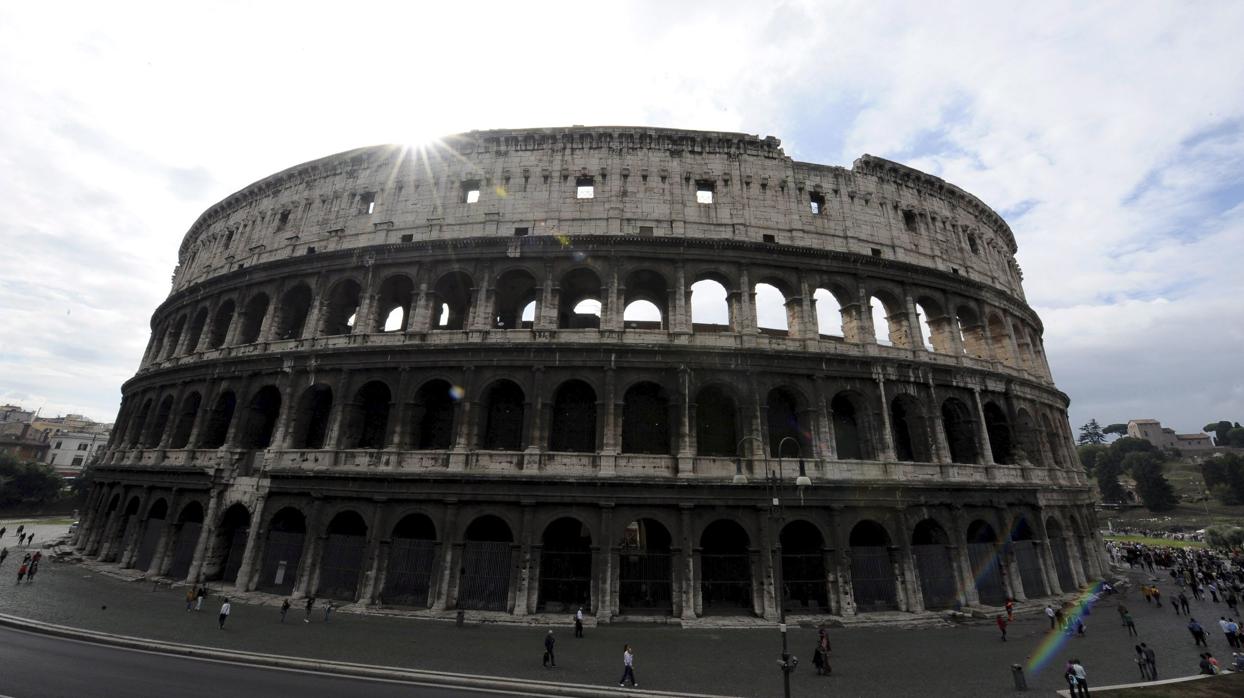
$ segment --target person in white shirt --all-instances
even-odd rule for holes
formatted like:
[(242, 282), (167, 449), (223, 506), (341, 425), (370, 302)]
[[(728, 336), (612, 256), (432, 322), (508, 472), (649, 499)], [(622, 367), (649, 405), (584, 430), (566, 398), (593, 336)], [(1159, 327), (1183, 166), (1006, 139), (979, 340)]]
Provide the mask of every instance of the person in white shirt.
[(633, 668), (633, 662), (634, 654), (628, 643), (624, 647), (624, 671), (618, 686), (625, 686), (625, 681), (630, 678), (633, 687), (638, 687)]
[(228, 598), (225, 598), (220, 609), (219, 616), (219, 628), (223, 630), (225, 623), (231, 612), (231, 605)]

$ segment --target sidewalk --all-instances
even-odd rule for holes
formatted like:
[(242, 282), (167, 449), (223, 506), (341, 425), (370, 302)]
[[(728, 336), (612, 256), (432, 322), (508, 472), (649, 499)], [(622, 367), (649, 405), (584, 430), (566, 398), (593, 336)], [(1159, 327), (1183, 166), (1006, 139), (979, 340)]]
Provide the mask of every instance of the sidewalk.
[[(126, 582), (96, 573), (84, 565), (46, 563), (34, 584), (14, 585), (15, 565), (0, 566), (0, 612), (98, 631), (234, 650), (376, 665), (616, 687), (623, 643), (630, 643), (636, 650), (636, 672), (643, 689), (746, 696), (779, 696), (782, 676), (776, 665), (781, 639), (775, 627), (687, 629), (661, 624), (613, 624), (587, 628), (585, 639), (575, 640), (568, 616), (555, 627), (557, 670), (541, 667), (545, 625), (524, 626), (469, 623), (461, 629), (446, 621), (357, 614), (339, 609), (327, 624), (319, 607), (307, 624), (297, 604), (282, 625), (276, 607), (237, 601), (224, 632), (215, 627), (220, 599), (214, 593), (200, 613), (184, 611), (184, 588), (157, 588), (147, 582)], [(793, 695), (831, 694), (843, 696), (1013, 695), (1010, 664), (1025, 664), (1045, 636), (1045, 619), (1017, 617), (1004, 644), (991, 621), (939, 627), (848, 627), (831, 629), (833, 677), (816, 677), (811, 660), (815, 629), (791, 627), (788, 643), (802, 664), (792, 678)], [(1099, 686), (1135, 681), (1131, 641), (1118, 623), (1115, 597), (1103, 602), (1088, 620), (1088, 638), (1070, 640), (1045, 670), (1027, 675), (1031, 695), (1048, 695), (1063, 687), (1060, 664), (1072, 653), (1083, 660)], [(1137, 596), (1127, 601), (1145, 640), (1158, 651), (1161, 678), (1195, 673), (1197, 652), (1181, 621), (1169, 610), (1148, 606)], [(1216, 618), (1221, 607), (1195, 602), (1194, 614)], [(1229, 657), (1224, 641), (1210, 650)]]

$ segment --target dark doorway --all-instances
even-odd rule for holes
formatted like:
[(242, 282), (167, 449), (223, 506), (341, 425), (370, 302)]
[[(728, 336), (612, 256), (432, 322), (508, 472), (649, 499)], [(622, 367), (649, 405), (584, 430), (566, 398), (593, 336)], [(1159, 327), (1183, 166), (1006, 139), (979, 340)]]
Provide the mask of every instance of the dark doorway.
[(550, 426), (549, 447), (551, 451), (574, 452), (595, 452), (596, 448), (597, 397), (593, 388), (582, 380), (569, 380), (559, 386), (554, 396), (552, 422)]
[(645, 614), (668, 615), (672, 613), (672, 585), (671, 538), (667, 529), (657, 521), (650, 519), (640, 519), (630, 523), (625, 530), (619, 554), (619, 611), (624, 614)]
[(622, 452), (641, 454), (666, 454), (670, 453), (669, 402), (664, 390), (658, 385), (650, 382), (641, 382), (630, 387), (624, 395), (622, 441)]
[(453, 386), (443, 380), (433, 380), (424, 384), (416, 393), (411, 417), (412, 423), (412, 446), (417, 450), (436, 450), (449, 449), (453, 444), (454, 408)]
[(272, 518), (265, 543), (260, 576), (257, 586), (258, 590), (276, 594), (287, 595), (294, 591), (306, 537), (306, 523), (304, 515), (295, 508), (283, 508)]
[(700, 556), (702, 608), (704, 614), (750, 614), (754, 612), (754, 604), (752, 594), (752, 574), (749, 550), (749, 537), (738, 523), (728, 520), (718, 520), (709, 525), (701, 536), (701, 552)]
[(806, 521), (792, 521), (783, 528), (780, 535), (783, 591), (783, 601), (786, 610), (801, 613), (829, 613), (827, 577), (824, 562), (824, 540), (816, 526)]
[(502, 611), (507, 610), (511, 575), (513, 564), (513, 538), (509, 526), (499, 517), (487, 515), (474, 520), (466, 530), (463, 544), (457, 605), (460, 609)]
[(361, 515), (353, 511), (345, 511), (336, 515), (329, 524), (320, 564), (320, 574), (317, 592), (320, 596), (350, 602), (357, 600), (358, 584), (364, 570), (368, 528)]
[(430, 518), (423, 514), (410, 514), (401, 519), (394, 528), (390, 545), (384, 586), (382, 592), (382, 599), (384, 604), (424, 608), (429, 606), (433, 573), (435, 568), (437, 547), (435, 527)]
[(590, 531), (577, 519), (566, 517), (557, 520), (550, 524), (544, 532), (540, 563), (538, 611), (555, 613), (574, 613), (579, 607), (591, 612), (592, 549)]
[(522, 389), (516, 384), (507, 380), (499, 380), (487, 390), (485, 401), (485, 426), (481, 448), (485, 450), (518, 451), (523, 448), (524, 407), (525, 396)]
[(957, 587), (950, 546), (950, 540), (944, 528), (933, 519), (925, 519), (915, 526), (912, 536), (912, 552), (919, 577), (924, 605), (927, 610), (939, 610), (953, 607), (958, 600), (956, 592)]
[(849, 540), (852, 572), (852, 583), (857, 609), (861, 612), (886, 611), (898, 610), (896, 578), (890, 552), (891, 540), (885, 528), (877, 521), (865, 520), (858, 523), (851, 531)]

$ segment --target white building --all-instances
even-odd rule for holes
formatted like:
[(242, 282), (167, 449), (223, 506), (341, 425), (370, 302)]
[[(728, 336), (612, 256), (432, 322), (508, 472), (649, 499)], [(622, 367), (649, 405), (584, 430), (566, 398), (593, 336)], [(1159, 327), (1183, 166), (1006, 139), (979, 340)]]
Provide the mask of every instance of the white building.
[(1154, 419), (1134, 419), (1128, 421), (1127, 430), (1128, 436), (1146, 440), (1160, 448), (1176, 448), (1182, 450), (1213, 449), (1214, 445), (1211, 437), (1205, 433), (1191, 434), (1177, 434), (1173, 429), (1162, 427), (1159, 421)]

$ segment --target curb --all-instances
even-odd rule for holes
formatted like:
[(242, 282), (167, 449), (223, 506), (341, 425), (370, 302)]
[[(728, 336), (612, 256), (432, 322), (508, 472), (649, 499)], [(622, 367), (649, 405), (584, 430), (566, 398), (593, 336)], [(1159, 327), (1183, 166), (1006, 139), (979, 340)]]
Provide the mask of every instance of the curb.
[(100, 632), (28, 619), (0, 613), (0, 626), (58, 637), (129, 649), (229, 662), (278, 669), (290, 669), (363, 678), (460, 688), (515, 692), (528, 695), (563, 696), (570, 698), (597, 698), (623, 696), (655, 696), (697, 698), (728, 698), (711, 694), (609, 688), (580, 684), (561, 683), (360, 664), (231, 650), (209, 647), (166, 642)]

